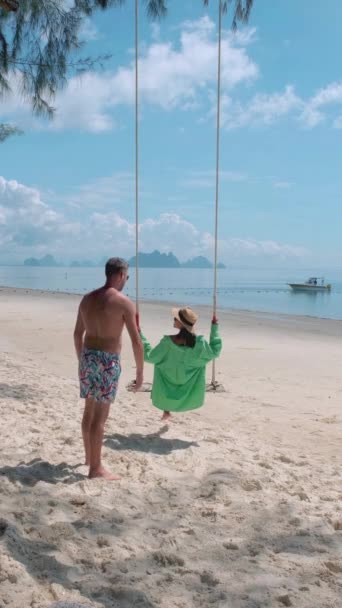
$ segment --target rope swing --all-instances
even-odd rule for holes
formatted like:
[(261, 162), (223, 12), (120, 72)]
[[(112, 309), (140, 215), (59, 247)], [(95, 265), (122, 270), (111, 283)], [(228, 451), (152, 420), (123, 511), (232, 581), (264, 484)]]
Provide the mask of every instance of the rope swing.
[[(139, 256), (139, 0), (135, 0), (135, 234), (136, 256), (136, 279), (135, 283), (136, 293), (136, 320), (137, 326), (140, 330), (140, 291)], [(139, 392), (151, 392), (152, 388), (152, 384), (144, 382)], [(135, 391), (135, 381), (133, 380), (126, 387), (129, 392)]]
[(139, 240), (139, 0), (135, 0), (135, 230), (136, 252), (136, 320), (138, 328), (140, 327), (139, 302)]
[[(220, 163), (220, 129), (221, 107), (221, 64), (222, 42), (222, 19), (223, 7), (222, 0), (219, 0), (218, 34), (218, 54), (217, 77), (217, 112), (216, 135), (216, 182), (215, 205), (215, 217), (214, 240), (215, 244), (214, 249), (214, 273), (213, 296), (213, 321), (217, 321), (217, 284), (218, 250), (218, 229), (219, 207)], [(211, 382), (207, 387), (207, 391), (212, 392), (224, 392), (224, 388), (216, 379), (216, 362), (214, 358), (212, 365), (212, 377)]]
[[(136, 258), (136, 318), (137, 326), (140, 327), (139, 268), (139, 0), (135, 0), (135, 224)], [(217, 78), (217, 113), (216, 136), (216, 185), (215, 208), (215, 219), (214, 238), (215, 242), (214, 257), (213, 311), (213, 321), (217, 320), (217, 277), (218, 255), (218, 228), (219, 206), (219, 186), (220, 154), (220, 124), (221, 102), (221, 61), (222, 39), (222, 19), (223, 7), (222, 0), (218, 0), (219, 4), (218, 33), (218, 55)], [(216, 379), (216, 371), (215, 360), (213, 360), (212, 367), (212, 376), (211, 381), (206, 388), (207, 392), (225, 392), (224, 388)], [(143, 386), (140, 390), (144, 392), (151, 392), (152, 385), (145, 382)], [(127, 389), (130, 391), (134, 390), (134, 381), (128, 384)]]

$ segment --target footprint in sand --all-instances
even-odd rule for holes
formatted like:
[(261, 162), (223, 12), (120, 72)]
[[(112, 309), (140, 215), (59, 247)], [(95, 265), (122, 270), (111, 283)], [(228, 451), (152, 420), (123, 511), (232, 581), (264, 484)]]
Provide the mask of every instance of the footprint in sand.
[(257, 480), (251, 479), (247, 480), (249, 479), (241, 481), (241, 485), (242, 489), (246, 491), (258, 491), (262, 490), (262, 486), (260, 482)]
[(292, 603), (290, 599), (289, 595), (283, 595), (278, 597), (277, 596), (277, 601), (284, 606), (288, 607), (292, 606)]
[(272, 467), (269, 463), (265, 461), (262, 461), (258, 463), (258, 465), (266, 469), (267, 469), (271, 470), (272, 468)]
[(75, 496), (75, 497), (70, 499), (69, 502), (72, 505), (77, 507), (81, 507), (86, 505), (86, 501), (84, 497), (79, 496)]
[(263, 546), (261, 545), (255, 544), (257, 545), (251, 545), (248, 549), (249, 553), (251, 557), (255, 557), (261, 553), (263, 549)]
[(184, 534), (190, 535), (191, 536), (196, 536), (196, 534), (195, 530), (191, 528), (187, 528), (187, 529), (182, 530)]
[(220, 580), (215, 577), (212, 572), (207, 571), (203, 571), (200, 575), (200, 577), (201, 583), (205, 584), (209, 587), (213, 587), (217, 586), (220, 582)]
[(162, 567), (175, 566), (181, 566), (181, 567), (185, 565), (184, 559), (174, 554), (168, 554), (160, 552), (156, 552), (153, 554), (153, 558), (156, 563)]
[(296, 517), (289, 520), (289, 524), (295, 526), (299, 526), (301, 523), (301, 519), (297, 517)]
[(335, 562), (329, 561), (324, 563), (327, 569), (331, 572), (335, 574), (339, 574), (342, 573), (342, 562)]
[(293, 496), (297, 496), (301, 501), (305, 501), (310, 502), (310, 498), (309, 497), (306, 493), (306, 492), (302, 490), (299, 490), (292, 494)]
[(209, 508), (202, 511), (201, 512), (201, 516), (207, 518), (211, 520), (209, 521), (215, 522), (217, 519), (217, 513), (214, 509), (210, 508)]
[(63, 440), (63, 442), (66, 446), (67, 445), (71, 446), (75, 444), (75, 440), (73, 438), (69, 437), (68, 437)]
[(287, 456), (283, 454), (280, 454), (280, 455), (276, 457), (276, 461), (277, 460), (284, 463), (289, 464), (294, 464), (294, 461)]
[(327, 424), (336, 424), (338, 421), (336, 416), (332, 416), (334, 417), (328, 417), (317, 419), (316, 420), (316, 421)]
[(111, 546), (109, 541), (106, 537), (100, 536), (96, 540), (98, 547), (102, 548)]
[(225, 542), (224, 541), (223, 546), (225, 549), (234, 551), (239, 550), (239, 546), (236, 543), (232, 542)]

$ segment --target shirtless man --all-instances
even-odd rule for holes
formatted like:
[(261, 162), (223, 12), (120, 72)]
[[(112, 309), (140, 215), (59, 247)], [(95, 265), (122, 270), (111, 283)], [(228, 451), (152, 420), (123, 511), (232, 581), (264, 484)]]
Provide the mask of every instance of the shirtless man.
[(89, 478), (102, 477), (109, 480), (120, 479), (103, 468), (101, 461), (101, 454), (105, 424), (108, 416), (111, 403), (115, 400), (121, 369), (120, 360), (123, 327), (126, 326), (131, 339), (136, 365), (136, 391), (140, 388), (143, 382), (143, 348), (137, 327), (134, 304), (121, 293), (128, 279), (128, 264), (120, 258), (112, 258), (107, 261), (105, 269), (106, 281), (104, 286), (85, 295), (80, 304), (74, 334), (74, 342), (79, 364), (80, 396), (86, 400), (82, 423), (82, 432), (85, 450), (86, 463), (89, 467)]

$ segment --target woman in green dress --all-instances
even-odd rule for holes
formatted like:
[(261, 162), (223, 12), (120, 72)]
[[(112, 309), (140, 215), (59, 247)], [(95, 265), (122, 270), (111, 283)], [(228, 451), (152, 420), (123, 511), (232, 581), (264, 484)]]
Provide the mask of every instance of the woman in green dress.
[(168, 420), (171, 416), (171, 412), (183, 412), (201, 407), (204, 403), (206, 383), (205, 378), (206, 365), (212, 360), (218, 357), (222, 348), (222, 341), (219, 334), (217, 318), (213, 318), (209, 342), (204, 337), (195, 335), (195, 324), (198, 317), (190, 307), (173, 309), (174, 325), (179, 331), (177, 335), (164, 336), (157, 346), (153, 349), (141, 331), (141, 336), (144, 347), (144, 355), (145, 361), (154, 365), (154, 376), (151, 397), (153, 405), (164, 412), (161, 420)]

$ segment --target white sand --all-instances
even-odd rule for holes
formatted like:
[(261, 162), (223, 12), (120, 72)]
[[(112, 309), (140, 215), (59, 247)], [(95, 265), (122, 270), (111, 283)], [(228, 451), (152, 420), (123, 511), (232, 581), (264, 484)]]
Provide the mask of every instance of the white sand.
[[(151, 407), (148, 394), (133, 395), (125, 390), (126, 383), (134, 377), (133, 360), (126, 335), (123, 359), (124, 372), (119, 397), (112, 409), (106, 436), (104, 455), (106, 465), (123, 476), (120, 482), (89, 481), (86, 477), (80, 431), (82, 404), (78, 397), (77, 367), (71, 339), (79, 297), (2, 289), (0, 293), (0, 399), (2, 419), (0, 477), (0, 607), (25, 608), (66, 607), (69, 603), (90, 605), (97, 608), (208, 608), (260, 608), (290, 606), (298, 608), (337, 608), (342, 606), (342, 482), (341, 451), (342, 419), (341, 344), (342, 322), (234, 313), (219, 314), (225, 349), (218, 365), (219, 379), (224, 383), (228, 393), (208, 395), (206, 406), (197, 412), (179, 416), (168, 429), (160, 424), (160, 412)], [(167, 306), (148, 304), (142, 310), (144, 332), (153, 342), (170, 329), (170, 314)], [(205, 332), (209, 322), (209, 311), (202, 311), (200, 329)], [(146, 368), (146, 380), (152, 379), (152, 367)]]

